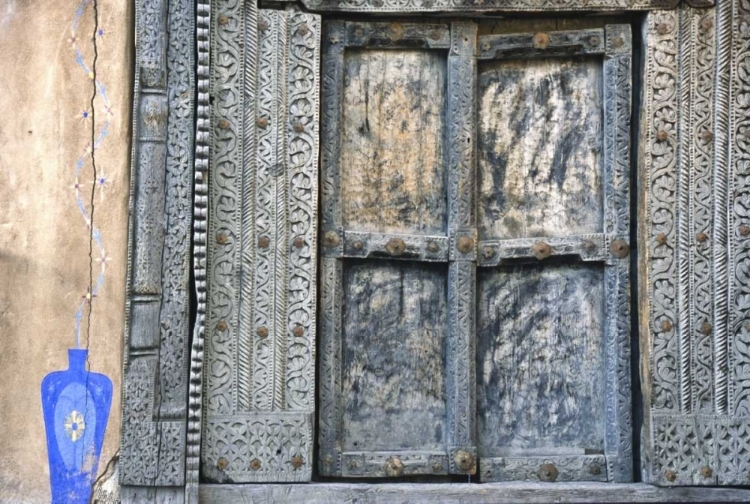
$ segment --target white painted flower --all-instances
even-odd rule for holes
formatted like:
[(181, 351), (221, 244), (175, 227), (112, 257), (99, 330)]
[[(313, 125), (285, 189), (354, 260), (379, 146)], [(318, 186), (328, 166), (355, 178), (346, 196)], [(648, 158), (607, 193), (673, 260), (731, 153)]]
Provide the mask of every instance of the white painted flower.
[(84, 417), (77, 411), (74, 410), (66, 417), (64, 425), (66, 434), (74, 443), (83, 436), (85, 429), (85, 424)]

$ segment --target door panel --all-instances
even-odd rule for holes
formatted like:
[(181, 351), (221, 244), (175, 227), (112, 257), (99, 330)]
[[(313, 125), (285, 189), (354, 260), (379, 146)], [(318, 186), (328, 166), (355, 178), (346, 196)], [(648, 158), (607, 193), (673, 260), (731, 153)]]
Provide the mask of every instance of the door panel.
[(345, 451), (404, 449), (420, 448), (429, 451), (442, 451), (446, 444), (445, 342), (448, 329), (446, 266), (440, 264), (427, 266), (405, 261), (353, 261), (345, 266), (344, 279), (343, 379), (344, 409), (344, 447)]
[(479, 189), (479, 238), (520, 238), (532, 236), (562, 236), (602, 232), (601, 128), (602, 122), (602, 64), (598, 57), (515, 60), (493, 60), (480, 63), (478, 80), (479, 134), (478, 165)]
[(330, 22), (324, 39), (323, 170), (322, 261), (320, 373), (320, 466), (322, 475), (388, 477), (422, 474), (473, 474), (476, 470), (474, 439), (474, 289), (475, 279), (474, 144), (474, 101), (476, 27), (473, 23), (425, 24)]
[(631, 480), (630, 437), (628, 271), (629, 206), (630, 30), (627, 25), (608, 25), (605, 29), (477, 37), (473, 23), (423, 24), (329, 22), (324, 40), (322, 291), (320, 366), (320, 467), (325, 476), (399, 476), (413, 474), (473, 474), (478, 445), (482, 480)]
[(553, 481), (631, 479), (630, 429), (629, 381), (619, 381), (630, 370), (624, 355), (629, 347), (628, 276), (628, 196), (630, 85), (630, 30), (625, 25), (607, 25), (606, 29), (549, 33), (479, 36), (478, 120), (479, 128), (478, 178), (479, 182), (479, 260), (477, 310), (478, 448), (482, 481), (534, 480)]
[(443, 153), (443, 125), (446, 77), (445, 54), (413, 50), (353, 50), (345, 54), (344, 97), (342, 124), (341, 174), (342, 178), (344, 221), (347, 228), (375, 232), (400, 233), (444, 233), (447, 219), (447, 202), (445, 168)]
[(477, 374), (478, 378), (478, 430), (481, 441), (480, 458), (518, 454), (604, 453), (604, 424), (594, 412), (603, 412), (604, 355), (601, 336), (605, 326), (605, 311), (603, 290), (604, 270), (600, 265), (586, 266), (573, 263), (556, 264), (528, 264), (482, 270), (478, 276)]

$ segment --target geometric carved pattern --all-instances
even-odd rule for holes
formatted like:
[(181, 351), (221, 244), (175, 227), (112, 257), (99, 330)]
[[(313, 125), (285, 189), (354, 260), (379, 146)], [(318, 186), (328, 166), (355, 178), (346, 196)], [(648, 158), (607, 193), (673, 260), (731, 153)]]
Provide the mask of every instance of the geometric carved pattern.
[(204, 466), (204, 476), (217, 482), (230, 481), (262, 482), (309, 481), (311, 472), (294, 466), (296, 460), (304, 461), (306, 465), (312, 450), (312, 428), (311, 415), (302, 413), (267, 413), (253, 412), (243, 416), (237, 415), (224, 418), (211, 418), (206, 425), (205, 453), (201, 456), (206, 460), (221, 460), (222, 465), (226, 462), (226, 469), (222, 472), (210, 466)]
[(317, 207), (319, 17), (292, 11), (258, 10), (255, 2), (220, 0), (212, 3), (210, 91), (212, 97), (207, 252), (207, 297), (201, 464), (203, 477), (213, 481), (307, 481), (311, 478), (312, 442), (312, 414), (314, 410), (314, 369)]
[(158, 486), (183, 485), (184, 478), (188, 359), (190, 229), (191, 225), (194, 73), (193, 68), (193, 0), (139, 0), (136, 4), (136, 72), (134, 96), (133, 154), (131, 175), (128, 279), (127, 292), (120, 481), (125, 485)]
[(644, 315), (643, 350), (649, 356), (645, 370), (646, 444), (644, 452), (644, 481), (664, 485), (747, 485), (750, 466), (750, 385), (750, 316), (750, 277), (748, 273), (747, 239), (750, 229), (750, 185), (747, 171), (750, 101), (746, 97), (750, 82), (745, 60), (750, 51), (750, 4), (743, 1), (719, 3), (715, 9), (697, 9), (685, 4), (677, 11), (655, 11), (648, 14), (645, 52), (646, 90), (642, 120), (646, 213), (641, 261), (648, 269), (643, 299), (649, 308)]

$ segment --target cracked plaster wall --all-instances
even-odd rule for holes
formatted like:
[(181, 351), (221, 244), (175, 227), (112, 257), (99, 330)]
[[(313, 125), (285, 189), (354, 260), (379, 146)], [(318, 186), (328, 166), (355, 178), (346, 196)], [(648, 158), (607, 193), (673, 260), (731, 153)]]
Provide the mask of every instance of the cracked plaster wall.
[[(40, 391), (41, 379), (51, 371), (67, 369), (67, 350), (76, 346), (76, 318), (80, 317), (79, 346), (89, 349), (88, 369), (110, 377), (114, 392), (98, 473), (103, 472), (119, 446), (121, 364), (124, 316), (132, 83), (132, 1), (75, 0), (1, 0), (0, 5), (0, 225), (0, 465), (0, 502), (50, 502), (50, 482)], [(87, 291), (96, 293), (89, 303)], [(91, 153), (92, 135), (96, 146)]]

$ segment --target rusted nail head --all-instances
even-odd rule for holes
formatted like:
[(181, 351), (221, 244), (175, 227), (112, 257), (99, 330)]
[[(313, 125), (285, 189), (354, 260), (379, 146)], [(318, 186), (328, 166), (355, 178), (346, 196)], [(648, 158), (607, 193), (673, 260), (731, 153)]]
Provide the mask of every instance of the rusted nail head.
[(463, 235), (458, 238), (457, 243), (457, 247), (460, 252), (464, 254), (470, 253), (473, 249), (474, 245), (474, 240), (470, 236)]
[(661, 34), (659, 35), (664, 35), (668, 33), (669, 31), (669, 26), (665, 23), (659, 23), (656, 27), (657, 33)]
[(441, 32), (438, 30), (434, 30), (430, 32), (429, 38), (432, 40), (436, 41), (440, 39), (441, 37)]
[(661, 328), (663, 332), (667, 332), (671, 330), (673, 326), (670, 320), (666, 319), (664, 319), (661, 323)]
[(613, 46), (616, 48), (620, 48), (624, 45), (624, 41), (623, 37), (619, 36), (616, 36), (612, 41)]
[(406, 247), (405, 243), (402, 239), (398, 238), (391, 238), (386, 245), (386, 249), (389, 254), (393, 256), (398, 256), (404, 253)]
[(491, 45), (490, 44), (485, 42), (486, 43), (483, 43), (481, 47), (482, 51), (488, 51), (491, 49)]
[(258, 242), (258, 246), (261, 248), (265, 249), (269, 247), (270, 243), (270, 238), (267, 236), (261, 236)]
[(220, 331), (224, 331), (226, 330), (228, 326), (225, 320), (219, 320), (217, 323), (216, 328)]
[(665, 245), (667, 242), (667, 235), (664, 233), (660, 233), (656, 236), (656, 240), (659, 245)]
[(701, 138), (705, 141), (708, 142), (712, 141), (714, 137), (713, 133), (710, 131), (706, 130), (701, 134)]
[(541, 50), (545, 50), (548, 46), (550, 42), (549, 34), (541, 32), (537, 33), (533, 36), (532, 42), (534, 47)]
[(403, 39), (405, 30), (402, 24), (397, 22), (390, 24), (388, 38), (393, 41), (397, 41)]
[(298, 34), (302, 36), (304, 36), (308, 34), (309, 33), (309, 29), (307, 25), (303, 23), (300, 26), (298, 29)]
[(256, 120), (256, 122), (257, 126), (261, 128), (266, 128), (268, 124), (269, 120), (265, 117), (261, 117)]
[(590, 240), (585, 240), (583, 246), (584, 244), (584, 248), (588, 251), (592, 251), (596, 250), (597, 246), (597, 245), (594, 241)]
[(705, 334), (707, 335), (711, 334), (712, 330), (712, 326), (710, 323), (706, 322), (704, 322), (701, 327), (701, 331)]
[(696, 239), (699, 243), (703, 243), (708, 240), (708, 236), (705, 232), (701, 232), (696, 235)]
[(433, 464), (433, 470), (436, 472), (442, 471), (443, 467), (443, 466), (441, 463), (437, 462)]
[(302, 456), (298, 455), (294, 457), (293, 457), (291, 461), (291, 463), (295, 470), (299, 469), (303, 464), (304, 466), (304, 460)]
[(397, 457), (391, 457), (386, 460), (384, 469), (387, 475), (392, 477), (401, 476), (404, 470), (404, 465), (402, 461)]
[(458, 450), (454, 457), (454, 461), (459, 470), (464, 473), (468, 473), (472, 474), (476, 471), (476, 467), (475, 458), (471, 454), (464, 450)]
[(662, 129), (657, 131), (657, 140), (662, 141), (663, 141), (667, 140), (668, 136), (668, 135), (667, 131)]
[(356, 240), (356, 241), (352, 243), (352, 248), (354, 248), (356, 250), (362, 250), (364, 246), (364, 244), (362, 240)]
[(303, 132), (305, 129), (304, 125), (300, 122), (295, 122), (293, 126), (294, 131), (298, 133)]
[(348, 464), (348, 467), (351, 469), (356, 469), (358, 465), (356, 461), (354, 460), (350, 460)]
[(216, 242), (220, 244), (226, 244), (228, 240), (227, 236), (226, 234), (222, 232), (218, 232), (216, 235)]
[(629, 252), (629, 245), (623, 240), (618, 239), (613, 241), (610, 248), (611, 251), (614, 256), (619, 258), (623, 258), (627, 256)]
[(490, 259), (494, 257), (495, 253), (494, 249), (491, 247), (487, 246), (483, 248), (483, 255), (486, 259)]
[(256, 333), (259, 337), (264, 338), (268, 336), (268, 331), (267, 327), (263, 326), (260, 326), (256, 331)]
[(339, 236), (334, 230), (329, 230), (324, 234), (323, 241), (323, 245), (328, 248), (332, 248), (338, 246), (340, 242)]
[(226, 119), (220, 119), (218, 123), (219, 128), (222, 129), (228, 129), (230, 125), (230, 122)]
[(713, 28), (714, 24), (712, 19), (708, 18), (704, 18), (701, 22), (700, 25), (703, 30), (707, 31)]
[(228, 461), (225, 457), (220, 457), (217, 461), (217, 468), (222, 471), (226, 470), (228, 466)]
[(269, 23), (265, 20), (261, 20), (258, 24), (258, 29), (261, 31), (265, 31), (269, 29), (270, 27)]
[(675, 481), (677, 476), (675, 472), (676, 471), (670, 470), (665, 471), (664, 475), (665, 479), (671, 482)]
[(531, 252), (537, 260), (542, 260), (548, 257), (551, 253), (551, 247), (546, 243), (541, 241), (534, 244), (531, 248)]
[(750, 235), (750, 227), (746, 224), (742, 224), (739, 228), (740, 235), (744, 237)]
[(228, 24), (229, 22), (229, 18), (225, 15), (223, 14), (219, 16), (218, 21), (220, 25), (224, 26)]
[(304, 245), (304, 239), (301, 237), (296, 237), (293, 241), (293, 243), (294, 247), (299, 249), (303, 247)]
[(595, 35), (591, 37), (590, 36), (589, 43), (593, 46), (599, 46), (601, 42), (601, 38), (599, 36)]
[(252, 460), (250, 464), (251, 469), (255, 471), (259, 470), (261, 467), (261, 462), (256, 458)]
[(559, 474), (557, 469), (554, 464), (546, 463), (541, 465), (538, 472), (538, 476), (541, 481), (550, 482), (554, 482)]
[(295, 337), (302, 337), (304, 333), (304, 329), (302, 325), (296, 325), (293, 330), (292, 332)]
[(432, 241), (427, 244), (427, 248), (429, 252), (434, 253), (438, 252), (440, 249), (440, 245), (436, 242)]
[(601, 472), (601, 468), (599, 464), (593, 463), (589, 466), (589, 470), (590, 474), (595, 475), (599, 475)]
[(705, 478), (711, 478), (713, 473), (711, 468), (708, 466), (703, 466), (700, 471), (702, 476)]

